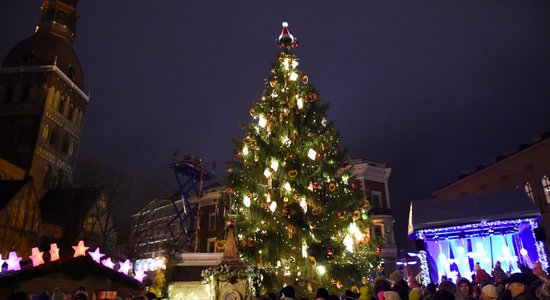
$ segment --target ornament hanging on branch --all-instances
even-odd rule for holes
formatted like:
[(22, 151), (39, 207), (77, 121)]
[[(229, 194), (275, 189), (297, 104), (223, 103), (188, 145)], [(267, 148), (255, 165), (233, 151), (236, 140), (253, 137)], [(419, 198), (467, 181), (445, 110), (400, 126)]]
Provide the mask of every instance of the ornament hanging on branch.
[(288, 237), (291, 238), (293, 237), (296, 232), (296, 227), (294, 225), (290, 224), (288, 224), (286, 229), (288, 234)]

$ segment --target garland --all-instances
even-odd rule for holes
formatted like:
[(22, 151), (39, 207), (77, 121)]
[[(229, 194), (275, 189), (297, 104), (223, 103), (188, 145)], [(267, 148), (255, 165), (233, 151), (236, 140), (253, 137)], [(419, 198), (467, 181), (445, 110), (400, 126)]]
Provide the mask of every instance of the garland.
[(252, 266), (248, 266), (241, 268), (231, 270), (231, 267), (227, 265), (218, 265), (220, 266), (211, 267), (207, 269), (202, 270), (201, 275), (203, 285), (204, 284), (209, 284), (214, 281), (229, 282), (234, 282), (238, 279), (248, 279), (254, 284), (258, 283), (260, 276), (259, 272), (257, 268)]

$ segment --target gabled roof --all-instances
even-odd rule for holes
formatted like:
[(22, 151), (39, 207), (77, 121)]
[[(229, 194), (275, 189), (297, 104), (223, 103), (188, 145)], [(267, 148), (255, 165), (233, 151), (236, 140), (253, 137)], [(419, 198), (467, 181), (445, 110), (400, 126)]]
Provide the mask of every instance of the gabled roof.
[(107, 284), (111, 281), (123, 284), (127, 287), (137, 290), (142, 290), (143, 286), (140, 282), (117, 271), (106, 267), (93, 261), (89, 256), (82, 256), (74, 258), (64, 258), (60, 260), (46, 263), (37, 267), (28, 267), (18, 271), (0, 273), (0, 287), (12, 287), (22, 281), (27, 281), (39, 277), (53, 277), (57, 274), (65, 274), (74, 280), (79, 281), (89, 276), (93, 276), (101, 278), (103, 283)]
[(0, 210), (4, 209), (8, 204), (23, 187), (27, 183), (29, 179), (24, 179), (26, 180), (10, 180), (0, 181)]
[(63, 238), (70, 242), (76, 238), (84, 218), (93, 207), (94, 203), (98, 200), (102, 192), (102, 188), (60, 188), (49, 190), (39, 202), (42, 220), (48, 223), (56, 225), (63, 229)]
[(483, 221), (510, 220), (526, 218), (535, 218), (540, 215), (532, 200), (523, 190), (517, 189), (503, 191), (471, 196), (465, 196), (446, 198), (418, 200), (411, 202), (409, 217), (409, 236), (419, 229), (436, 228), (465, 224), (478, 223)]

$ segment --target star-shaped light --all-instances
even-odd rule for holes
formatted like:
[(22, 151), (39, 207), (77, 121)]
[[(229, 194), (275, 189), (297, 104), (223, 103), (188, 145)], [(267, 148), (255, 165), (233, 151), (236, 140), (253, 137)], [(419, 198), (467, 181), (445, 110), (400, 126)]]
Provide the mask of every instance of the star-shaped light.
[(74, 257), (85, 256), (85, 252), (90, 248), (84, 245), (84, 241), (80, 240), (77, 246), (72, 246), (75, 252), (73, 256)]
[(107, 258), (107, 259), (101, 261), (102, 264), (107, 267), (111, 269), (113, 269), (115, 265), (116, 264), (112, 262), (111, 258)]
[(138, 280), (139, 282), (143, 282), (143, 279), (147, 276), (144, 271), (144, 270), (140, 268), (140, 269), (137, 270), (134, 276), (134, 279)]
[(118, 272), (124, 273), (124, 274), (128, 275), (129, 270), (132, 268), (131, 263), (129, 259), (127, 259), (122, 263), (123, 262), (119, 262), (120, 268), (119, 266)]
[(58, 248), (56, 243), (52, 243), (50, 246), (50, 251), (49, 249), (50, 257), (50, 261), (54, 261), (59, 260), (59, 248)]
[(0, 253), (0, 274), (2, 271), (2, 265), (4, 264), (5, 260), (2, 259), (2, 255)]
[(32, 260), (33, 266), (34, 267), (36, 267), (42, 264), (44, 264), (43, 253), (45, 252), (40, 252), (39, 248), (38, 247), (34, 247), (33, 249), (32, 247), (32, 255), (28, 257)]
[(15, 251), (11, 251), (13, 252), (9, 252), (9, 256), (7, 262), (8, 266), (7, 270), (9, 271), (12, 270), (17, 271), (21, 269), (20, 264), (22, 257), (18, 257)]
[(89, 251), (87, 252), (92, 258), (96, 263), (101, 263), (101, 257), (105, 256), (105, 254), (101, 253), (99, 248), (98, 246), (94, 252)]

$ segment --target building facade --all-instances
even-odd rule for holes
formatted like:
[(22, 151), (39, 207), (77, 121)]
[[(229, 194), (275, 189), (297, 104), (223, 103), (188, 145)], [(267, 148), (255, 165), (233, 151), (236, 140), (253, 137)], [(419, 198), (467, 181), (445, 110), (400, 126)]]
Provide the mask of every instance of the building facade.
[[(17, 44), (6, 56), (0, 69), (0, 158), (22, 169), (24, 176), (33, 177), (39, 199), (47, 189), (71, 182), (74, 170), (82, 123), (89, 98), (83, 91), (84, 87), (83, 72), (78, 58), (72, 46), (76, 31), (76, 24), (78, 17), (75, 6), (78, 1), (62, 0), (44, 0), (41, 6), (41, 18), (33, 35)], [(0, 178), (23, 179), (18, 177), (8, 165), (0, 163)]]
[(385, 163), (374, 162), (360, 159), (354, 159), (349, 162), (353, 167), (354, 174), (361, 183), (361, 187), (365, 193), (366, 199), (372, 208), (371, 215), (372, 226), (371, 231), (371, 236), (379, 239), (381, 243), (379, 249), (380, 255), (383, 261), (388, 275), (395, 269), (398, 251), (394, 235), (394, 219), (392, 215), (390, 198), (388, 181), (391, 173), (391, 168), (387, 167)]
[[(433, 195), (438, 198), (446, 198), (450, 197), (483, 194), (491, 192), (516, 188), (522, 188), (532, 200), (543, 218), (541, 224), (545, 233), (550, 233), (550, 133), (546, 133), (536, 139), (533, 143), (529, 144), (520, 145), (515, 152), (504, 155), (497, 156), (493, 162), (487, 165), (478, 167), (476, 171), (463, 176), (458, 180), (434, 192)], [(538, 239), (546, 239), (543, 233), (538, 233)], [(546, 248), (550, 246), (546, 240)]]

